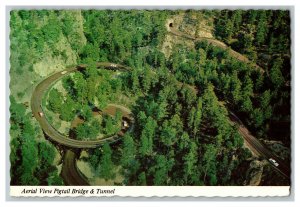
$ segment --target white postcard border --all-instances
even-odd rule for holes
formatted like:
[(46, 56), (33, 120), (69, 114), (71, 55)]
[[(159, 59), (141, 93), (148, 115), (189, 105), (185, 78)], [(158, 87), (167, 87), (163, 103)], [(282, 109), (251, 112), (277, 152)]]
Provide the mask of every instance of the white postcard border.
[[(229, 187), (230, 189), (226, 187), (210, 187), (213, 188), (218, 188), (214, 191), (214, 197), (219, 195), (215, 195), (218, 193), (223, 194), (218, 197), (227, 197), (227, 196), (238, 197), (236, 196), (246, 197), (250, 196), (251, 197), (257, 201), (254, 197), (258, 194), (257, 197), (272, 196), (284, 196), (287, 191), (291, 193), (292, 199), (291, 197), (289, 201), (295, 201), (293, 202), (288, 202), (289, 206), (296, 206), (295, 198), (294, 197), (296, 189), (295, 188), (295, 179), (294, 172), (292, 172), (292, 176), (291, 179), (293, 184), (291, 187), (287, 186), (275, 187), (248, 187), (242, 186), (242, 189), (238, 190), (239, 187)], [(49, 187), (47, 186), (38, 186), (40, 187), (32, 186), (9, 186), (9, 164), (8, 159), (4, 162), (4, 157), (1, 161), (6, 164), (6, 171), (1, 172), (1, 176), (2, 177), (6, 179), (2, 179), (2, 183), (6, 183), (6, 189), (5, 187), (6, 192), (2, 192), (3, 188), (1, 191), (1, 197), (5, 198), (6, 197), (5, 201), (12, 201), (11, 197), (9, 197), (9, 195), (16, 198), (18, 198), (14, 196), (18, 193), (19, 188), (25, 189), (42, 188), (55, 188), (56, 186)], [(116, 189), (116, 194), (115, 192), (114, 196), (122, 196), (120, 195), (119, 194), (119, 188), (131, 188), (133, 187), (129, 187), (109, 186), (110, 187), (104, 186), (96, 186), (88, 187), (84, 186), (83, 188), (95, 188), (112, 189), (110, 188)], [(9, 92), (7, 89), (8, 85), (7, 81), (9, 79), (8, 70), (7, 71), (5, 76), (2, 76), (2, 79), (6, 80), (1, 83), (7, 82), (6, 83), (6, 102), (4, 101), (0, 104), (3, 105), (9, 105), (7, 99)], [(296, 156), (295, 155), (295, 142), (297, 142), (297, 140), (295, 140), (295, 133), (293, 129), (292, 132), (293, 142), (292, 147), (292, 157), (298, 157)], [(7, 140), (5, 140), (6, 142), (5, 158), (9, 157), (9, 145)], [(139, 188), (138, 192), (139, 194), (143, 193), (143, 194), (146, 198), (143, 191), (142, 193), (142, 188), (146, 188), (150, 191), (152, 187), (144, 187), (140, 188), (138, 187), (134, 187), (135, 189)], [(207, 191), (207, 186), (204, 187), (198, 187), (200, 192), (201, 191)], [(285, 2), (285, 5), (293, 5), (290, 0), (287, 0), (287, 2)], [(292, 57), (293, 69), (295, 66), (295, 57), (296, 56)], [(293, 158), (292, 163), (293, 169), (298, 167), (295, 165), (295, 161)], [(5, 123), (8, 124), (8, 118), (3, 116), (2, 119), (4, 120), (5, 118)], [(283, 204), (283, 203), (273, 203), (273, 206), (279, 206)], [(293, 71), (293, 76), (294, 82), (296, 78), (294, 68)], [(31, 196), (25, 195), (27, 196), (19, 195), (22, 197), (40, 197), (38, 196)], [(28, 202), (29, 205), (24, 205), (27, 206), (37, 206), (32, 203)], [(4, 61), (3, 62), (2, 60), (3, 66), (5, 62), (6, 68), (8, 68), (8, 63)], [(79, 188), (79, 185), (78, 187), (72, 186), (74, 187), (68, 187), (66, 186), (62, 188)], [(6, 60), (7, 61), (8, 58), (3, 54), (2, 58)], [(232, 206), (236, 206), (240, 204), (232, 202)], [(266, 4), (275, 6), (275, 4), (270, 2), (271, 3), (264, 3)], [(8, 113), (8, 108), (6, 106), (5, 110), (7, 116)], [(6, 126), (5, 134), (8, 136), (8, 131)], [(264, 206), (270, 206), (266, 203), (268, 202), (263, 202)], [(244, 195), (240, 195), (245, 193), (246, 192), (250, 192), (250, 194)], [(295, 112), (298, 110), (293, 107), (292, 111)], [(137, 197), (140, 195), (129, 195), (132, 197)], [(64, 197), (55, 195), (53, 196), (48, 196), (51, 197)], [(293, 120), (295, 120), (295, 114), (297, 113), (293, 113)], [(104, 197), (110, 198), (112, 198), (106, 195), (101, 195)], [(295, 52), (295, 45), (293, 45), (293, 52)], [(238, 194), (239, 195), (229, 195), (236, 193), (237, 190)], [(296, 130), (297, 131), (294, 124), (292, 128)], [(89, 197), (87, 196), (83, 196), (79, 195), (78, 197)], [(10, 1), (10, 5), (13, 5), (17, 3), (11, 3)], [(292, 12), (294, 13), (294, 8), (291, 8)], [(292, 34), (293, 40), (294, 38), (294, 31)], [(179, 197), (184, 197), (183, 194), (178, 196)], [(249, 3), (243, 3), (244, 6), (248, 4)], [(9, 54), (7, 49), (5, 54)], [(294, 91), (293, 92), (293, 96), (295, 96), (296, 95)], [(5, 172), (7, 176), (2, 176)], [(180, 187), (183, 189), (179, 190), (182, 192), (184, 187)], [(122, 192), (126, 191), (126, 189), (122, 189)], [(57, 187), (57, 188), (61, 189), (62, 187), (61, 186)], [(231, 3), (231, 6), (234, 6), (234, 3)], [(293, 24), (293, 28), (295, 28), (294, 22)], [(5, 38), (0, 38), (4, 41)], [(6, 37), (6, 44), (8, 42)], [(224, 188), (223, 191), (219, 189)], [(165, 195), (162, 195), (158, 197), (162, 197)], [(200, 195), (203, 196), (208, 197), (210, 196)], [(62, 5), (66, 4), (65, 1)], [(293, 22), (296, 15), (297, 16), (296, 14), (293, 19)], [(262, 1), (262, 5), (263, 3), (265, 1)], [(297, 97), (297, 101), (298, 99), (300, 97)], [(17, 2), (15, 1), (13, 0), (13, 2)], [(283, 5), (283, 1), (281, 1), (282, 3)], [(2, 35), (4, 36), (4, 32)], [(4, 109), (4, 107), (0, 108)], [(2, 140), (3, 142), (4, 144), (4, 140)], [(166, 188), (170, 189), (170, 187)], [(284, 203), (284, 205), (288, 204)], [(79, 205), (75, 205), (73, 206), (77, 206)], [(255, 5), (258, 6), (259, 4)], [(79, 5), (78, 2), (77, 5)], [(6, 4), (7, 7), (7, 2)], [(32, 2), (31, 5), (33, 4)], [(276, 5), (278, 4), (277, 2)], [(3, 101), (3, 96), (2, 99)], [(294, 101), (293, 102), (295, 105)], [(205, 189), (200, 189), (203, 188)], [(154, 190), (153, 188), (152, 191)], [(275, 191), (278, 190), (277, 192)], [(127, 194), (129, 193), (128, 191)], [(260, 193), (262, 192), (263, 194)], [(72, 197), (74, 196), (69, 196)], [(3, 200), (5, 199), (0, 199)], [(137, 205), (132, 205), (135, 206)]]

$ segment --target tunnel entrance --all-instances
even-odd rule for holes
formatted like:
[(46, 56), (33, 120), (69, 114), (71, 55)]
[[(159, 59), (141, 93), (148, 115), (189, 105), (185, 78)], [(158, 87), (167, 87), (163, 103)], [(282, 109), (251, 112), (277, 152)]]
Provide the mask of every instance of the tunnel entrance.
[(171, 23), (170, 22), (169, 27), (173, 27), (173, 23)]

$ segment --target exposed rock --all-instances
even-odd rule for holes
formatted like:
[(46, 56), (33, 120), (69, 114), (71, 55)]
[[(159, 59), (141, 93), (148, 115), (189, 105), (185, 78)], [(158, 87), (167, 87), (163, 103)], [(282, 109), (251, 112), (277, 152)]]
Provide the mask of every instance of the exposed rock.
[(54, 147), (52, 148), (55, 149), (55, 157), (52, 164), (55, 166), (56, 166), (60, 165), (62, 161), (62, 157), (58, 150)]
[(89, 156), (88, 152), (86, 150), (82, 150), (80, 155), (80, 159), (88, 158)]
[(247, 171), (247, 176), (246, 185), (255, 186), (256, 186), (260, 185), (264, 169), (264, 167), (266, 163), (266, 161), (253, 160), (250, 164), (249, 169)]
[(95, 176), (93, 172), (92, 171), (91, 167), (90, 167), (89, 163), (82, 160), (78, 160), (77, 162), (77, 166), (80, 172), (89, 179), (91, 179)]
[[(169, 30), (170, 32), (170, 26), (171, 24), (172, 28), (176, 30), (192, 36), (198, 37), (213, 38), (213, 34), (212, 36), (213, 31), (212, 20), (206, 18), (201, 14), (200, 13), (197, 17), (195, 14), (191, 16), (193, 23), (190, 23), (186, 21), (185, 15), (185, 11), (182, 11), (178, 14), (173, 16), (169, 19), (167, 20), (165, 25), (168, 32)], [(165, 54), (166, 58), (169, 58), (172, 52), (172, 48), (177, 44), (182, 44), (187, 46), (188, 47), (194, 47), (194, 43), (193, 41), (180, 38), (173, 35), (167, 34), (164, 41), (161, 49), (164, 54)]]

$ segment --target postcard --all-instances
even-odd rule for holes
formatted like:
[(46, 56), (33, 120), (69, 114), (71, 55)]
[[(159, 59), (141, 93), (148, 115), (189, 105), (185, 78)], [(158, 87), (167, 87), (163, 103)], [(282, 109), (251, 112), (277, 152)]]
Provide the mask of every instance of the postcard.
[(16, 197), (52, 197), (79, 196), (86, 197), (141, 196), (218, 197), (233, 196), (286, 196), (290, 195), (291, 175), (291, 70), (291, 12), (287, 9), (198, 9), (159, 10), (141, 9), (20, 9), (12, 8), (9, 13), (9, 32), (10, 120), (10, 195)]

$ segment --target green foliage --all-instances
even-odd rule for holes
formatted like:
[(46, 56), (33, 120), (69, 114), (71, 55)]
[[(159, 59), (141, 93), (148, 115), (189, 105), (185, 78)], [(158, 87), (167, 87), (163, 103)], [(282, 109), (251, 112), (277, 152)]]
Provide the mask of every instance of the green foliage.
[[(85, 35), (90, 45), (94, 46), (90, 51), (92, 52), (84, 52), (82, 57), (91, 56), (95, 59), (100, 55), (99, 59), (103, 61), (109, 60), (110, 61), (122, 61), (130, 57), (138, 48), (147, 44), (155, 46), (159, 43), (163, 41), (165, 29), (164, 25), (164, 21), (166, 18), (165, 12), (155, 11), (133, 11), (129, 12), (125, 11), (91, 11), (87, 10), (82, 12), (85, 19), (84, 29)], [(100, 47), (102, 51), (98, 51)], [(126, 24), (121, 23), (126, 21)]]
[(266, 11), (261, 10), (259, 13), (258, 20), (257, 31), (256, 35), (256, 39), (258, 44), (263, 44), (265, 41), (266, 36), (268, 32), (267, 21)]
[(21, 184), (26, 185), (36, 185), (39, 183), (38, 179), (34, 177), (34, 173), (36, 169), (37, 165), (37, 158), (38, 154), (35, 140), (31, 138), (34, 133), (33, 130), (32, 126), (29, 124), (25, 123), (23, 137), (21, 148), (22, 161), (22, 165), (20, 166), (19, 170), (23, 171), (22, 172), (20, 179)]
[(48, 179), (47, 177), (47, 182), (49, 186), (63, 186), (64, 184), (63, 180), (62, 179), (58, 174), (57, 170), (54, 171), (50, 173)]
[(252, 120), (254, 120), (253, 123), (254, 121), (254, 125), (257, 129), (258, 127), (259, 129), (260, 125), (261, 127), (264, 121), (264, 116), (262, 110), (258, 108), (256, 108), (251, 115)]
[(23, 105), (19, 103), (18, 104), (12, 96), (10, 109), (11, 113), (11, 133), (16, 134), (11, 141), (11, 152), (10, 156), (11, 162), (11, 185), (37, 185), (40, 183), (39, 179), (35, 174), (39, 165), (37, 146), (36, 140), (34, 135), (35, 131), (33, 127), (30, 122), (29, 115), (25, 113), (25, 109)]
[(188, 181), (190, 180), (188, 179), (192, 179), (189, 181), (194, 181), (195, 176), (193, 175), (197, 174), (198, 153), (197, 152), (197, 145), (195, 142), (191, 142), (189, 146), (188, 153), (183, 157), (184, 163), (184, 180), (186, 184), (193, 183)]
[(85, 59), (89, 58), (93, 60), (94, 61), (98, 61), (99, 59), (100, 48), (96, 45), (93, 45), (89, 43), (84, 46), (80, 55), (81, 59)]
[(106, 180), (113, 179), (115, 177), (115, 173), (113, 171), (114, 166), (113, 165), (112, 158), (111, 160), (112, 155), (112, 151), (108, 143), (105, 143), (103, 147), (103, 152), (102, 156), (100, 160), (99, 169), (99, 174)]
[[(124, 135), (123, 142), (122, 151), (121, 164), (123, 169), (123, 173), (125, 177), (125, 178), (129, 179), (124, 181), (125, 184), (129, 184), (132, 182), (136, 182), (133, 179), (136, 179), (136, 175), (139, 168), (140, 167), (136, 158), (137, 149), (133, 139), (130, 135), (126, 134)], [(145, 172), (141, 174), (140, 174), (138, 179), (139, 179), (138, 183), (141, 185), (146, 185), (146, 177)], [(131, 176), (133, 178), (131, 181), (130, 178)]]
[(24, 121), (26, 109), (24, 105), (20, 104), (18, 104), (13, 96), (10, 96), (10, 110), (11, 114), (10, 112), (11, 117), (10, 118), (15, 124), (22, 123)]
[(77, 126), (75, 132), (76, 130), (76, 135), (77, 139), (82, 140), (88, 140), (97, 138), (102, 130), (101, 127), (101, 123), (96, 119), (91, 119), (89, 122), (85, 122)]
[(136, 151), (136, 147), (133, 139), (130, 135), (126, 134), (125, 135), (123, 139), (122, 157), (121, 163), (122, 163), (123, 168), (127, 168), (130, 167), (131, 164), (135, 158)]
[(281, 73), (281, 69), (283, 62), (283, 60), (279, 58), (275, 60), (272, 67), (270, 71), (270, 77), (272, 84), (273, 82), (274, 87), (278, 88), (281, 87), (284, 82), (284, 78), (282, 72)]
[(138, 177), (138, 185), (142, 186), (146, 186), (147, 184), (146, 176), (145, 172), (142, 172)]
[(60, 112), (60, 111), (62, 104), (62, 98), (63, 96), (61, 92), (60, 92), (56, 89), (51, 89), (49, 93), (48, 102), (48, 108), (54, 112)]
[(168, 162), (165, 156), (163, 155), (157, 155), (155, 158), (156, 166), (155, 164), (154, 175), (154, 185), (159, 185), (157, 186), (165, 185), (167, 183), (168, 177)]
[(141, 141), (140, 145), (139, 152), (142, 156), (148, 155), (152, 155), (153, 151), (153, 141), (155, 134), (155, 130), (157, 126), (157, 124), (155, 120), (154, 121), (152, 117), (148, 117), (144, 128), (141, 134)]
[(120, 124), (120, 123), (122, 120), (122, 111), (119, 109), (117, 109), (115, 115), (114, 120), (115, 124)]
[(42, 31), (44, 36), (44, 39), (47, 40), (48, 43), (52, 45), (57, 42), (61, 34), (61, 30), (60, 26), (59, 21), (56, 16), (52, 15), (48, 21), (48, 23), (42, 27)]
[(207, 145), (206, 148), (206, 150), (203, 156), (203, 160), (204, 178), (204, 182), (205, 180), (208, 184), (209, 185), (215, 185), (217, 184), (216, 167), (216, 157), (217, 149), (212, 145)]
[[(230, 52), (205, 41), (196, 41), (194, 49), (186, 44), (173, 44), (171, 54), (168, 59), (161, 50), (166, 35), (165, 20), (173, 15), (177, 15), (176, 11), (136, 10), (130, 11), (90, 10), (80, 11), (84, 20), (84, 25), (79, 25), (73, 15), (75, 11), (26, 11), (11, 12), (11, 49), (17, 51), (11, 55), (12, 68), (19, 74), (29, 71), (33, 72), (32, 65), (49, 46), (53, 55), (67, 57), (68, 53), (59, 50), (54, 44), (62, 38), (67, 39), (78, 58), (78, 62), (87, 64), (87, 69), (63, 78), (63, 86), (68, 94), (64, 97), (55, 89), (50, 90), (47, 108), (59, 114), (62, 120), (71, 121), (78, 112), (85, 121), (76, 128), (75, 132), (79, 140), (96, 138), (98, 134), (112, 135), (120, 130), (122, 114), (118, 111), (114, 117), (104, 115), (102, 123), (92, 118), (92, 108), (104, 109), (108, 104), (123, 100), (121, 94), (129, 95), (131, 109), (135, 117), (134, 128), (124, 136), (122, 145), (114, 144), (111, 149), (107, 143), (101, 149), (91, 150), (88, 160), (94, 172), (100, 174), (105, 180), (114, 179), (114, 161), (119, 159), (124, 180), (122, 184), (133, 185), (242, 185), (243, 181), (240, 169), (244, 169), (250, 155), (243, 147), (243, 140), (238, 131), (238, 126), (232, 126), (229, 120), (229, 113), (235, 113), (253, 134), (265, 137), (271, 134), (270, 123), (275, 121), (290, 120), (290, 113), (286, 109), (290, 96), (289, 85), (290, 25), (289, 11), (237, 10), (203, 11), (187, 11), (184, 16), (184, 23), (194, 25), (198, 24), (193, 18), (194, 14), (214, 19), (215, 37), (221, 40), (235, 50), (247, 56), (251, 63), (246, 63), (231, 57)], [(61, 185), (62, 182), (52, 164), (54, 150), (46, 144), (37, 143), (32, 134), (36, 133), (31, 125), (25, 107), (11, 98), (11, 132), (17, 138), (11, 140), (12, 184), (42, 185)], [(113, 62), (130, 66), (132, 71), (121, 75), (96, 67), (95, 61)], [(78, 28), (83, 28), (87, 42), (83, 41)], [(264, 71), (253, 66), (253, 62), (262, 67)]]
[(89, 121), (92, 117), (93, 116), (91, 107), (87, 105), (84, 105), (80, 112), (80, 114), (85, 121)]
[(39, 143), (38, 144), (38, 156), (39, 160), (37, 174), (41, 185), (48, 185), (46, 184), (53, 185), (62, 185), (62, 179), (58, 176), (56, 167), (53, 166), (53, 161), (55, 158), (55, 151), (56, 153), (54, 146), (53, 146), (46, 142), (41, 142)]
[(104, 116), (103, 123), (103, 128), (106, 135), (110, 135), (114, 134), (119, 131), (119, 125), (118, 127), (115, 123), (115, 120), (110, 116)]
[(78, 102), (83, 106), (87, 103), (87, 86), (86, 82), (82, 73), (78, 72), (76, 73), (75, 73), (72, 79), (74, 86), (74, 88), (75, 96)]
[(69, 97), (71, 96), (67, 96), (66, 101), (61, 105), (60, 112), (60, 118), (65, 121), (68, 121), (69, 122), (73, 120), (74, 116), (74, 107), (75, 105), (74, 101)]

